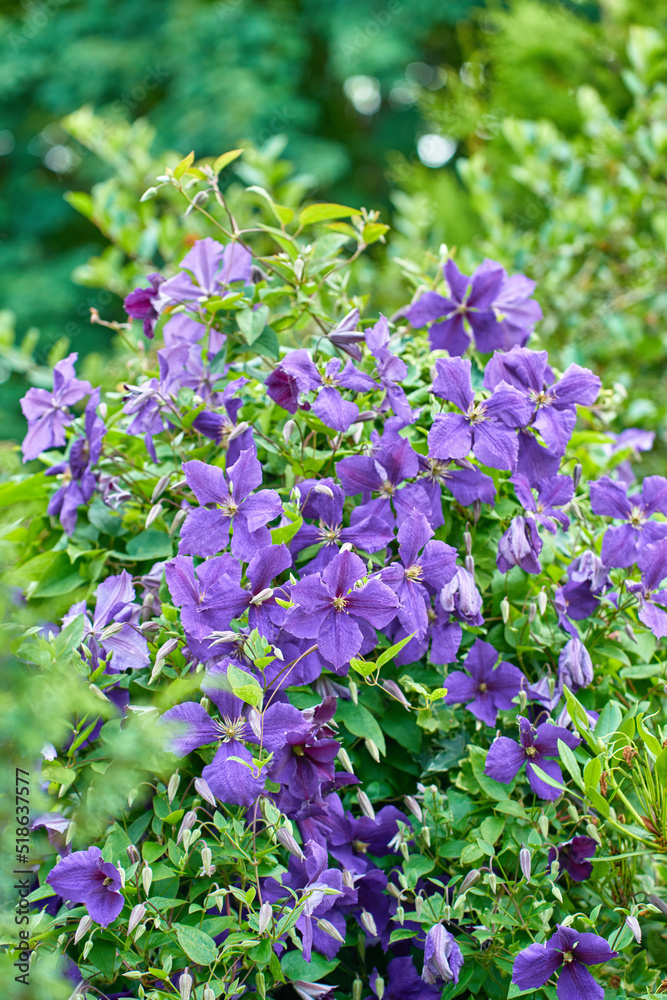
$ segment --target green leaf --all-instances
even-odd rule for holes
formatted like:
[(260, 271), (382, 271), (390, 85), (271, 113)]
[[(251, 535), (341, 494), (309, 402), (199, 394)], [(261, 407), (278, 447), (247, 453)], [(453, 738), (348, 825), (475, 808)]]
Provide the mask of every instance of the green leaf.
[(376, 670), (376, 664), (368, 661), (352, 658), (350, 662), (351, 667), (365, 678), (371, 675)]
[(663, 788), (667, 789), (667, 748), (665, 748), (657, 755), (655, 762), (655, 774), (663, 787)]
[(287, 544), (297, 533), (303, 524), (303, 518), (299, 516), (295, 520), (290, 523), (271, 530), (272, 544), (277, 545), (283, 543)]
[(157, 530), (149, 529), (140, 533), (129, 541), (126, 546), (127, 554), (139, 561), (150, 559), (164, 559), (172, 556), (172, 542), (167, 534)]
[(299, 225), (304, 226), (319, 222), (336, 219), (344, 218), (360, 214), (358, 209), (345, 206), (333, 203), (322, 203), (309, 206), (301, 211), (299, 218)]
[(241, 156), (244, 151), (243, 149), (235, 149), (222, 154), (216, 159), (213, 165), (213, 169), (216, 174), (219, 174), (223, 169), (240, 156)]
[(356, 705), (351, 701), (344, 701), (340, 698), (337, 703), (336, 714), (337, 721), (341, 721), (352, 734), (363, 739), (371, 739), (377, 746), (382, 754), (386, 754), (386, 746), (383, 732), (378, 722), (368, 709), (360, 703)]
[(637, 729), (647, 748), (652, 755), (654, 759), (661, 753), (663, 748), (658, 740), (646, 728), (643, 723), (643, 714), (637, 715)]
[(254, 309), (250, 308), (239, 310), (236, 315), (236, 321), (247, 343), (250, 345), (254, 344), (260, 337), (267, 323), (269, 314), (269, 307), (263, 304)]
[(489, 844), (494, 845), (502, 833), (504, 828), (505, 822), (501, 817), (487, 817), (481, 824), (481, 830), (482, 836)]
[(414, 632), (387, 649), (383, 651), (376, 661), (376, 667), (379, 669), (395, 656), (414, 636)]
[(561, 761), (577, 785), (583, 790), (585, 787), (580, 768), (570, 747), (562, 740), (558, 738), (557, 742), (558, 750)]
[(197, 928), (179, 924), (174, 924), (179, 943), (189, 958), (197, 965), (208, 966), (217, 960), (218, 948), (210, 936)]
[(173, 175), (176, 180), (180, 180), (194, 161), (194, 151), (191, 151), (187, 156), (182, 159), (174, 169)]
[(66, 625), (56, 637), (53, 644), (56, 657), (59, 659), (72, 653), (80, 646), (83, 638), (85, 623), (85, 619), (82, 612)]
[(283, 973), (288, 980), (293, 982), (299, 980), (309, 982), (316, 982), (328, 976), (339, 964), (338, 960), (328, 961), (316, 952), (312, 953), (311, 962), (306, 962), (300, 952), (295, 950), (287, 953), (282, 957), (280, 964)]
[(600, 792), (592, 788), (586, 790), (586, 794), (593, 807), (606, 818), (609, 818), (610, 813), (610, 809), (609, 805)]
[(16, 481), (11, 481), (0, 484), (0, 507), (9, 506), (17, 502), (24, 503), (29, 500), (40, 499), (48, 494), (48, 481), (42, 472)]
[(481, 748), (471, 745), (468, 749), (474, 775), (482, 790), (493, 799), (501, 801), (509, 798), (508, 792), (513, 786), (514, 782), (506, 785), (495, 780), (489, 777), (484, 774), (487, 752)]
[(262, 689), (252, 676), (245, 671), (231, 664), (230, 664), (227, 670), (227, 677), (232, 688), (233, 693), (243, 701), (259, 709), (262, 703), (263, 697)]
[(553, 778), (541, 769), (533, 762), (531, 760), (531, 767), (537, 776), (548, 785), (562, 791), (566, 790), (565, 789), (564, 783)]
[(390, 227), (388, 225), (379, 223), (369, 223), (364, 226), (362, 234), (363, 241), (367, 245), (374, 243), (388, 232)]
[(604, 739), (608, 738), (611, 734), (617, 731), (622, 721), (623, 713), (616, 702), (608, 701), (603, 708), (595, 726), (594, 732), (595, 736)]
[(583, 774), (585, 787), (587, 794), (590, 788), (598, 790), (602, 769), (601, 761), (597, 757), (588, 761), (584, 768)]

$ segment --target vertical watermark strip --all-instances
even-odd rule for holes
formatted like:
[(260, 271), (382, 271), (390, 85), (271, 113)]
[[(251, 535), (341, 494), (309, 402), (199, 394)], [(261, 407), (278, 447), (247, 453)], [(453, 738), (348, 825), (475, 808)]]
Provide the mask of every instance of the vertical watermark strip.
[(32, 873), (29, 863), (30, 841), (30, 788), (29, 771), (19, 767), (15, 769), (15, 868), (12, 873), (18, 877), (13, 885), (17, 895), (14, 920), (17, 927), (17, 943), (18, 957), (13, 966), (18, 970), (14, 980), (29, 986), (30, 955), (29, 938), (29, 903), (27, 899), (30, 892)]

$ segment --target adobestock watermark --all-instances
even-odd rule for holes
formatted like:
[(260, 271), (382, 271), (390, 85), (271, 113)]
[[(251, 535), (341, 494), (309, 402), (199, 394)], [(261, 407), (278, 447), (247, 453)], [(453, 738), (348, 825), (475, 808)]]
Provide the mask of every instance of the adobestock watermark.
[(21, 0), (21, 5), (24, 9), (25, 13), (20, 21), (15, 26), (15, 30), (10, 31), (7, 36), (7, 40), (14, 52), (20, 51), (46, 27), (70, 0)]

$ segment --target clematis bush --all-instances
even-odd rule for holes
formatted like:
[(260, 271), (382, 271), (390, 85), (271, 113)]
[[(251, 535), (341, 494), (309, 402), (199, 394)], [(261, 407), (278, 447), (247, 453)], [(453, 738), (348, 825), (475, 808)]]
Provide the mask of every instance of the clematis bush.
[(249, 188), (243, 226), (219, 190), (218, 175), (241, 151), (195, 164), (192, 154), (157, 178), (148, 195), (163, 187), (207, 227), (175, 266), (151, 272), (126, 299), (127, 323), (104, 320), (127, 367), (127, 381), (104, 393), (77, 377), (75, 354), (55, 364), (52, 389), (29, 390), (24, 400), (26, 472), (0, 486), (5, 544), (17, 559), (6, 575), (16, 609), (8, 640), (17, 670), (8, 675), (18, 718), (14, 752), (32, 772), (30, 939), (34, 972), (57, 960), (68, 985), (52, 976), (49, 996), (202, 1000), (242, 996), (397, 1000), (478, 996), (499, 1000), (536, 992), (552, 1000), (655, 995), (664, 972), (667, 904), (667, 732), (663, 639), (667, 631), (667, 478), (639, 479), (638, 457), (652, 437), (624, 427), (615, 394), (577, 363), (559, 372), (539, 347), (539, 288), (488, 260), (469, 276), (443, 248), (430, 283), (393, 315), (371, 314), (356, 284), (357, 265), (389, 229), (372, 212), (340, 205), (283, 206), (265, 188)]

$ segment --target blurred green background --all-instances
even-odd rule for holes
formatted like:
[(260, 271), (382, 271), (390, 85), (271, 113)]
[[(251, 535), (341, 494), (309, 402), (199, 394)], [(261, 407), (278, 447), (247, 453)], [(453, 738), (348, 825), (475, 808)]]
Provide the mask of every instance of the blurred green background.
[(0, 157), (2, 213), (0, 252), (0, 413), (2, 438), (18, 441), (25, 433), (18, 403), (28, 384), (49, 384), (50, 366), (69, 348), (78, 351), (93, 376), (112, 346), (108, 330), (88, 323), (91, 305), (109, 319), (122, 317), (121, 298), (143, 275), (182, 256), (186, 233), (169, 201), (137, 203), (163, 166), (194, 149), (197, 159), (248, 143), (260, 151), (243, 158), (228, 184), (256, 183), (313, 198), (378, 209), (395, 230), (386, 249), (378, 244), (358, 279), (369, 295), (369, 308), (390, 313), (408, 301), (425, 260), (434, 266), (440, 244), (456, 247), (459, 263), (474, 267), (486, 254), (536, 279), (545, 317), (538, 335), (559, 364), (588, 363), (628, 397), (628, 422), (666, 432), (667, 206), (664, 201), (667, 142), (667, 9), (661, 0), (607, 0), (589, 3), (518, 0), (480, 5), (464, 0), (52, 0), (0, 4)]

